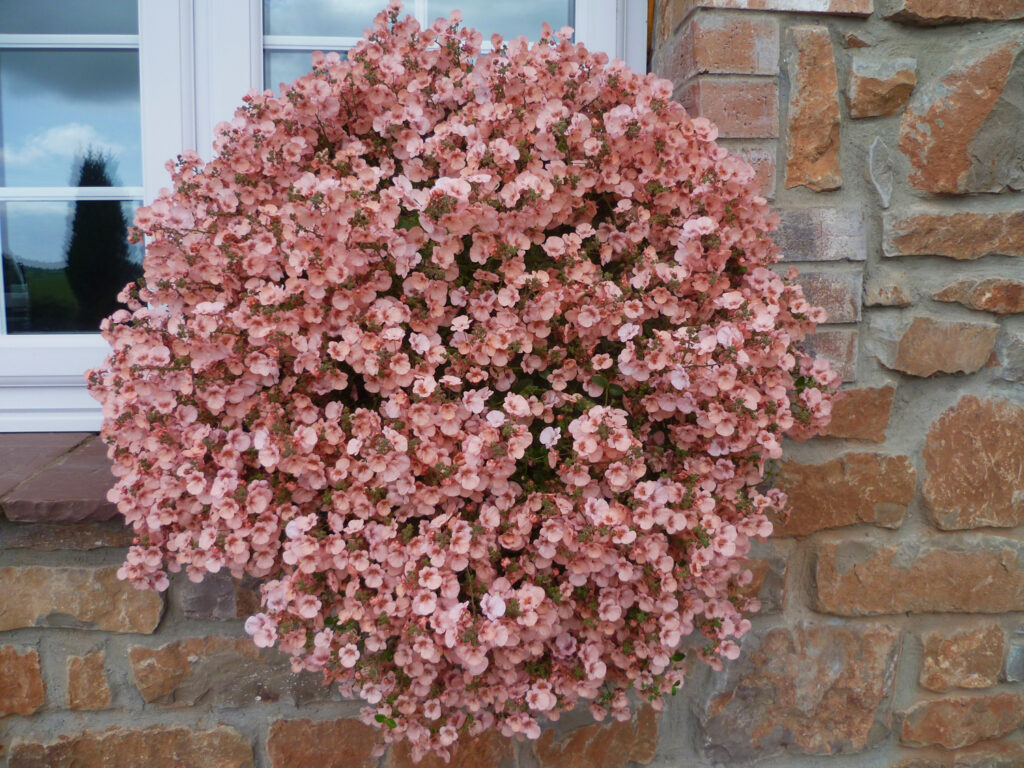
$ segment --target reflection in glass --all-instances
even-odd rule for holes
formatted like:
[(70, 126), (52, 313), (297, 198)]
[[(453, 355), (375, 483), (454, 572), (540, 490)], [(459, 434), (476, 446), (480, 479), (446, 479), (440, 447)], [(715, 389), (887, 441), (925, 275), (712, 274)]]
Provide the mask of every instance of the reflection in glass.
[(109, 159), (109, 170), (116, 185), (141, 186), (140, 100), (138, 51), (128, 50), (2, 50), (0, 56), (0, 186), (65, 186), (77, 184), (72, 177), (85, 154), (91, 150), (104, 153)]
[[(292, 81), (312, 71), (312, 51), (266, 51), (264, 55), (264, 87), (279, 92), (279, 86), (283, 83), (289, 86)], [(346, 55), (344, 51), (338, 51), (343, 60)]]
[(133, 0), (0, 0), (0, 32), (7, 34), (138, 34), (138, 1)]
[(127, 242), (127, 230), (140, 201), (87, 201), (70, 202), (0, 202), (0, 232), (5, 310), (8, 333), (93, 332), (98, 330), (100, 320), (118, 308), (115, 296), (125, 284), (141, 275), (142, 247)]
[(499, 33), (507, 40), (524, 34), (528, 39), (539, 39), (542, 23), (546, 21), (555, 30), (567, 25), (573, 26), (573, 0), (517, 0), (513, 2), (495, 2), (491, 0), (429, 0), (427, 22), (431, 23), (439, 17), (448, 17), (453, 10), (461, 10), (464, 25), (478, 29), (482, 34), (485, 43), (493, 33)]
[[(263, 0), (264, 35), (303, 35), (361, 37), (376, 15), (386, 4), (380, 0)], [(406, 9), (411, 12), (412, 3), (406, 3)]]

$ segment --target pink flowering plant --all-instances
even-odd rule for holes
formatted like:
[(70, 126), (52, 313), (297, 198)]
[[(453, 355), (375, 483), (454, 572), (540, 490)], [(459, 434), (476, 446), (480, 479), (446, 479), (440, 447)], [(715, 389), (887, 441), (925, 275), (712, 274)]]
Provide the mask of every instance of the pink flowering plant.
[(408, 738), (415, 754), (448, 754), (458, 738), (491, 728), (536, 739), (541, 724), (587, 701), (595, 717), (628, 718), (631, 698), (659, 703), (682, 683), (684, 648), (715, 668), (736, 655), (758, 601), (743, 596), (750, 540), (771, 534), (770, 512), (783, 513), (785, 497), (760, 485), (786, 434), (810, 434), (827, 422), (837, 376), (798, 345), (825, 313), (809, 305), (792, 278), (774, 272), (773, 220), (746, 163), (715, 144), (717, 129), (671, 101), (671, 84), (571, 42), (572, 31), (545, 29), (539, 41), (492, 39), (494, 53), (481, 56), (481, 35), (450, 18), (423, 29), (392, 3), (347, 58), (315, 55), (313, 71), (282, 91), (249, 94), (231, 122), (220, 126), (212, 162), (185, 152), (172, 167), (174, 188), (137, 213), (136, 236), (148, 238), (144, 280), (121, 295), (129, 304), (102, 325), (113, 353), (88, 379), (104, 410), (104, 429), (118, 480), (110, 495), (137, 534), (120, 575), (140, 587), (165, 590), (169, 572), (185, 569), (192, 580), (223, 570), (262, 578), (262, 611), (244, 623), (257, 644), (289, 653), (295, 670), (312, 670), (367, 703), (363, 718), (383, 727), (385, 741)]

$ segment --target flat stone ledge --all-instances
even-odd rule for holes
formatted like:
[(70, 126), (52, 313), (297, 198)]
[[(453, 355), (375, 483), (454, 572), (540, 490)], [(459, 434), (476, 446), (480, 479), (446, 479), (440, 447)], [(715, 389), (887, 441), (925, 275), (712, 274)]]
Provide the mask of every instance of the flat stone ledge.
[(0, 435), (0, 508), (8, 520), (19, 522), (81, 522), (113, 519), (117, 513), (116, 506), (108, 501), (106, 496), (114, 481), (105, 445), (98, 436), (78, 433), (29, 435), (19, 434)]

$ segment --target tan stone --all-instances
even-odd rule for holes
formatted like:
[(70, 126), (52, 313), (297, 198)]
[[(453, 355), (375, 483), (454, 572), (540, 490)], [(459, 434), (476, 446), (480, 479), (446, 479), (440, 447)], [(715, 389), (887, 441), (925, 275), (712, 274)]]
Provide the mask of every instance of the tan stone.
[(907, 746), (939, 746), (949, 749), (961, 748), (981, 741), (1003, 737), (1011, 733), (1024, 723), (1024, 696), (1005, 693), (988, 696), (954, 697), (921, 702), (913, 706), (905, 713), (900, 733), (900, 742)]
[(0, 646), (0, 718), (12, 715), (30, 715), (40, 710), (45, 705), (46, 687), (42, 677), (38, 652), (33, 649), (21, 649), (10, 645)]
[(779, 45), (779, 29), (777, 20), (769, 18), (739, 18), (730, 14), (709, 14), (705, 12), (693, 15), (683, 34), (681, 42), (682, 64), (681, 79), (685, 80), (697, 74), (730, 74), (773, 75), (778, 73)]
[(836, 394), (833, 404), (832, 417), (826, 432), (827, 436), (876, 442), (884, 442), (891, 415), (896, 388), (891, 385), (874, 388), (857, 388), (842, 390)]
[(1011, 539), (987, 536), (943, 539), (936, 543), (908, 540), (892, 546), (860, 541), (824, 542), (819, 545), (813, 567), (817, 611), (844, 616), (914, 613), (999, 613), (1024, 610), (1024, 573), (1020, 566), (1021, 543)]
[(278, 720), (272, 723), (268, 732), (266, 744), (271, 768), (295, 768), (299, 766), (307, 766), (319, 768), (373, 768), (379, 760), (371, 755), (380, 742), (379, 731), (356, 720), (347, 718), (327, 721), (299, 720)]
[(776, 486), (788, 495), (791, 513), (788, 522), (776, 524), (775, 536), (803, 536), (820, 530), (864, 523), (895, 529), (901, 525), (908, 506), (915, 496), (916, 472), (907, 457), (859, 453), (851, 453), (834, 460), (818, 464), (804, 464), (788, 461), (782, 462)]
[(412, 760), (411, 750), (408, 740), (403, 740), (394, 744), (389, 748), (384, 768), (499, 768), (503, 759), (513, 757), (513, 742), (494, 730), (489, 730), (477, 737), (466, 740), (460, 740), (454, 744), (449, 762), (445, 762), (442, 758), (433, 753), (429, 753), (418, 762)]
[(861, 318), (862, 270), (838, 273), (829, 272), (803, 271), (798, 275), (797, 280), (801, 287), (808, 302), (825, 310), (827, 314), (827, 323), (848, 323), (859, 322)]
[(954, 688), (974, 689), (990, 687), (998, 682), (1003, 665), (1006, 648), (1005, 637), (1001, 628), (995, 623), (984, 625), (971, 630), (952, 633), (941, 631), (926, 632), (923, 636), (923, 656), (919, 682), (923, 688), (942, 693)]
[[(1015, 32), (992, 42), (971, 43), (954, 57), (945, 76), (919, 89), (901, 118), (899, 146), (911, 164), (910, 184), (918, 190), (941, 194), (959, 194), (971, 192), (1001, 192), (1007, 185), (1019, 190), (1024, 177), (1018, 154), (1024, 147), (1018, 145), (1020, 134), (1015, 125), (1005, 125), (1007, 119), (1017, 116), (1020, 110), (1012, 94), (1004, 105), (1002, 99), (1014, 61), (1024, 45), (1024, 37)], [(987, 126), (990, 116), (1001, 125)]]
[(870, 307), (878, 306), (891, 307), (903, 307), (910, 306), (914, 301), (912, 292), (908, 284), (905, 273), (869, 275), (865, 282), (864, 295), (864, 305)]
[(767, 633), (756, 651), (745, 653), (718, 678), (700, 717), (709, 756), (718, 764), (732, 765), (765, 759), (786, 750), (805, 754), (845, 754), (858, 752), (884, 739), (888, 732), (886, 702), (891, 693), (900, 643), (899, 631), (889, 626), (818, 626), (773, 629)]
[(85, 732), (62, 736), (55, 742), (48, 744), (32, 741), (22, 741), (14, 744), (10, 750), (9, 768), (175, 768), (252, 768), (253, 752), (249, 741), (233, 728), (222, 726), (206, 731), (156, 726), (141, 729), (116, 727), (99, 732)]
[(779, 135), (778, 96), (778, 84), (774, 78), (732, 78), (726, 79), (704, 75), (694, 78), (678, 92), (678, 100), (690, 114), (706, 117), (718, 127), (722, 138), (742, 139), (775, 138)]
[(613, 721), (580, 727), (558, 738), (553, 730), (546, 730), (532, 747), (541, 768), (622, 768), (631, 763), (649, 764), (654, 759), (658, 744), (658, 725), (656, 712), (648, 706), (644, 706), (630, 720), (623, 722)]
[(838, 84), (833, 49), (829, 31), (825, 26), (796, 26), (788, 30), (787, 37), (792, 53), (789, 59), (789, 72), (791, 87), (789, 107), (789, 138), (787, 144), (786, 188), (805, 186), (815, 191), (835, 190), (842, 185), (840, 158), (840, 116), (838, 98)]
[(190, 638), (155, 648), (136, 646), (129, 649), (129, 660), (135, 685), (146, 702), (169, 707), (186, 707), (199, 703), (226, 706), (245, 706), (259, 701), (274, 702), (284, 699), (298, 705), (314, 700), (331, 698), (331, 688), (322, 684), (317, 676), (306, 673), (297, 675), (292, 672), (287, 658), (276, 651), (260, 651), (249, 638), (211, 636)]
[(1024, 744), (1012, 741), (988, 741), (951, 752), (942, 748), (916, 748), (914, 757), (899, 762), (892, 768), (1021, 768), (1024, 764)]
[(880, 59), (874, 52), (853, 56), (846, 95), (850, 117), (854, 119), (893, 115), (902, 109), (907, 102), (917, 82), (915, 60), (906, 58), (894, 59)]
[(973, 309), (992, 312), (998, 315), (1016, 314), (1024, 312), (1024, 282), (1005, 278), (990, 278), (983, 280), (970, 280), (960, 281), (937, 292), (932, 296), (937, 300), (947, 302), (956, 302)]
[(973, 260), (990, 255), (1024, 256), (1024, 211), (1009, 211), (998, 213), (928, 213), (907, 215), (891, 214), (884, 218), (883, 252), (885, 256), (915, 255), (937, 255), (962, 260)]
[(66, 705), (71, 710), (101, 710), (109, 708), (111, 701), (111, 693), (104, 670), (106, 657), (102, 651), (96, 651), (83, 656), (73, 656), (67, 658), (67, 682)]
[(923, 453), (925, 472), (923, 495), (931, 520), (944, 531), (983, 527), (1014, 527), (1024, 522), (1024, 409), (1005, 400), (992, 399), (980, 400), (973, 396), (965, 396), (953, 407), (943, 413), (929, 431)]
[(900, 336), (893, 353), (880, 357), (880, 362), (888, 368), (919, 377), (928, 377), (938, 373), (973, 373), (985, 366), (992, 354), (999, 331), (999, 326), (992, 323), (954, 322), (941, 322), (925, 317), (916, 317)]
[(115, 568), (28, 566), (0, 567), (0, 631), (31, 627), (64, 627), (126, 633), (152, 633), (158, 625), (163, 609), (163, 597), (155, 592), (139, 590), (117, 578)]
[(1000, 21), (1024, 18), (1024, 0), (895, 0), (894, 6), (885, 17), (910, 24), (929, 25), (956, 23), (971, 21)]

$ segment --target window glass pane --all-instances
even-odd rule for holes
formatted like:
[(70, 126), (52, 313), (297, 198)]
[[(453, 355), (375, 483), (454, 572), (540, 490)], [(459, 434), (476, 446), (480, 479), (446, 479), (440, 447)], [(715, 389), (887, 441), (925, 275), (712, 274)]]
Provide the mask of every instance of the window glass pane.
[[(440, 17), (448, 17), (453, 10), (462, 10), (463, 24), (480, 30), (486, 43), (493, 33), (499, 33), (507, 40), (524, 34), (528, 39), (539, 39), (542, 23), (546, 21), (555, 31), (564, 26), (573, 24), (573, 0), (517, 0), (513, 2), (496, 2), (492, 0), (428, 0), (428, 24)], [(615, 23), (613, 18), (609, 23)]]
[(7, 34), (138, 34), (137, 0), (0, 0), (0, 32)]
[[(364, 31), (386, 4), (383, 0), (263, 0), (264, 33), (272, 35), (304, 35), (362, 37)], [(405, 13), (412, 13), (412, 3), (406, 3)]]
[(7, 333), (96, 332), (101, 319), (117, 309), (116, 295), (125, 284), (141, 275), (142, 245), (128, 243), (126, 234), (140, 201), (87, 201), (67, 202), (0, 202), (0, 236)]
[[(280, 84), (290, 85), (293, 80), (308, 73), (312, 70), (312, 51), (266, 51), (264, 55), (264, 87), (278, 92)], [(345, 51), (336, 51), (343, 60), (347, 56)]]
[(4, 50), (0, 52), (0, 145), (3, 149), (0, 165), (0, 186), (81, 186), (75, 172), (87, 152), (102, 153), (107, 159), (106, 169), (111, 182), (99, 186), (121, 185), (141, 186), (140, 102), (138, 52), (130, 50), (80, 50), (76, 51)]

